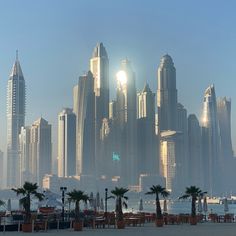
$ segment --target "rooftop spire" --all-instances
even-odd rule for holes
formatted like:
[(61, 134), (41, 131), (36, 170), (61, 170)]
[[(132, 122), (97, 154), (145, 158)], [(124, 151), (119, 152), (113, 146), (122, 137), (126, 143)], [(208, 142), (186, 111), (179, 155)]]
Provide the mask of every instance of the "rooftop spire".
[(21, 68), (20, 63), (18, 57), (18, 50), (16, 50), (16, 58), (12, 68), (12, 70), (10, 74), (10, 77), (17, 76), (19, 77), (17, 78), (23, 79), (24, 79), (24, 78)]
[(98, 43), (97, 43), (96, 47), (94, 49), (92, 57), (108, 57), (107, 54), (106, 50), (102, 42)]
[(18, 48), (16, 51), (16, 61), (18, 61)]

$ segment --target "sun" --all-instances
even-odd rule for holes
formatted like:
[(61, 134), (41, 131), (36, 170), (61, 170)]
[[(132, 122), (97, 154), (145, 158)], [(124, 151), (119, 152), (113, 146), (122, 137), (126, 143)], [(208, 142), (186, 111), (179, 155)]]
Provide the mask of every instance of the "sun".
[(125, 71), (122, 70), (120, 71), (116, 74), (116, 77), (118, 81), (121, 85), (123, 85), (127, 83), (127, 75)]

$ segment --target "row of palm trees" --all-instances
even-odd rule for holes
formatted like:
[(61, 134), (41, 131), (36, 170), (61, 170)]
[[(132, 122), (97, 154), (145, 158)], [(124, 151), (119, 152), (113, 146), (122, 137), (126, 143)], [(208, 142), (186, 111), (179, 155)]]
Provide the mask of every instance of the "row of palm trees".
[[(43, 200), (44, 194), (38, 192), (38, 185), (35, 183), (25, 182), (22, 188), (15, 188), (11, 189), (18, 195), (16, 196), (20, 195), (24, 196), (19, 200), (25, 211), (25, 215), (24, 222), (30, 229), (31, 223), (31, 198), (35, 198), (39, 200), (39, 201)], [(119, 228), (124, 228), (123, 211), (123, 206), (127, 209), (127, 203), (128, 197), (124, 195), (130, 190), (126, 188), (121, 188), (115, 187), (115, 189), (111, 191), (112, 196), (111, 197), (116, 199), (116, 206), (115, 210), (116, 214), (117, 226)], [(82, 223), (80, 217), (80, 201), (87, 202), (89, 199), (88, 195), (82, 191), (73, 189), (75, 190), (68, 193), (68, 200), (75, 203), (75, 215), (74, 230), (82, 230)], [(160, 197), (167, 198), (170, 193), (163, 187), (159, 185), (153, 185), (150, 189), (146, 194), (151, 195), (155, 195), (156, 199), (156, 226), (163, 226), (163, 216), (160, 204)], [(198, 188), (194, 186), (189, 186), (191, 187), (187, 187), (184, 195), (179, 198), (181, 199), (192, 198), (191, 211), (192, 223), (195, 224), (196, 220), (196, 204), (197, 198), (202, 196), (207, 192), (203, 192)], [(0, 200), (0, 205), (4, 203)]]

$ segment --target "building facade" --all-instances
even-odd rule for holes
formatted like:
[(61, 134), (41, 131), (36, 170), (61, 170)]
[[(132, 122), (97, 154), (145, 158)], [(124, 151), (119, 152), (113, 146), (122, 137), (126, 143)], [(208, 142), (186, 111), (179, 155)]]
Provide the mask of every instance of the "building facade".
[(76, 175), (95, 175), (95, 95), (93, 85), (94, 87), (94, 81), (93, 74), (89, 71), (87, 74), (79, 77), (78, 85), (75, 86), (73, 91), (74, 95), (73, 98), (74, 106), (73, 110), (76, 115)]
[(20, 186), (24, 186), (23, 185), (25, 181), (31, 182), (34, 177), (34, 173), (32, 171), (32, 166), (33, 162), (31, 153), (30, 152), (30, 139), (31, 127), (25, 126), (27, 127), (21, 127), (21, 131), (19, 135), (19, 150), (20, 168)]
[(76, 175), (76, 116), (70, 108), (64, 108), (63, 111), (59, 113), (58, 118), (58, 176), (61, 177), (65, 177), (72, 176)]
[(218, 98), (217, 101), (217, 113), (219, 122), (220, 138), (222, 162), (223, 161), (226, 159), (229, 159), (233, 157), (233, 152), (231, 136), (231, 100), (224, 97), (222, 98)]
[(0, 149), (0, 189), (4, 188), (4, 184), (5, 186), (4, 181), (4, 171), (5, 173), (4, 168), (5, 170), (4, 165), (4, 154)]
[(158, 69), (158, 83), (157, 96), (158, 118), (158, 128), (159, 132), (166, 130), (176, 130), (177, 126), (177, 100), (176, 77), (176, 71), (172, 58), (167, 54), (162, 57)]
[(93, 52), (92, 58), (90, 60), (90, 70), (93, 75), (94, 81), (95, 104), (94, 108), (95, 120), (95, 166), (96, 176), (101, 176), (103, 169), (101, 165), (103, 154), (101, 151), (101, 146), (100, 131), (102, 127), (103, 119), (105, 118), (107, 119), (109, 115), (109, 61), (107, 53), (103, 43), (98, 43), (95, 48)]
[(23, 74), (21, 68), (20, 63), (17, 56), (14, 64), (8, 81), (7, 94), (7, 187), (12, 187), (19, 186), (19, 175), (20, 177), (19, 168), (19, 151), (18, 147), (19, 135), (21, 128), (25, 123), (25, 82)]
[(137, 158), (137, 112), (136, 95), (135, 74), (132, 69), (131, 64), (129, 60), (126, 59), (121, 62), (121, 66), (120, 71), (116, 74), (117, 84), (116, 123), (117, 133), (117, 147), (120, 158), (122, 168), (122, 176), (125, 184), (135, 185), (138, 181)]
[(188, 117), (188, 155), (189, 159), (188, 163), (189, 177), (189, 184), (193, 185), (198, 186), (202, 189), (203, 189), (203, 162), (202, 158), (201, 141), (201, 128), (198, 120), (195, 114), (190, 114)]
[(52, 156), (52, 151), (51, 130), (51, 125), (45, 120), (42, 117), (35, 121), (31, 127), (30, 138), (30, 152), (32, 161), (31, 170), (34, 176), (32, 179), (33, 181), (31, 182), (36, 182), (40, 186), (42, 186), (42, 182), (44, 175), (49, 174), (51, 174)]
[(137, 146), (138, 168), (139, 175), (142, 174), (157, 175), (159, 169), (158, 167), (157, 138), (155, 134), (155, 95), (148, 86), (147, 82), (145, 86), (141, 92), (137, 94), (138, 105), (137, 106)]
[(205, 90), (204, 97), (202, 117), (202, 152), (204, 163), (203, 161), (204, 171), (204, 177), (205, 189), (211, 194), (216, 194), (220, 187), (220, 174), (219, 169), (220, 161), (220, 140), (219, 125), (217, 113), (217, 105), (216, 100), (215, 89), (213, 85), (211, 85)]

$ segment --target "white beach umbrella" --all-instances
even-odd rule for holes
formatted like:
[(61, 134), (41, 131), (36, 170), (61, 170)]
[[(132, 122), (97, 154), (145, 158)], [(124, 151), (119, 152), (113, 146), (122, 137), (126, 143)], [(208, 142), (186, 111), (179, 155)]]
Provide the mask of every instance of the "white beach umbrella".
[(164, 199), (163, 206), (163, 212), (166, 213), (167, 213), (167, 201), (168, 200)]
[(139, 202), (139, 211), (143, 211), (143, 202), (142, 197)]
[(200, 214), (203, 210), (202, 201), (201, 202), (202, 198), (200, 196), (198, 199), (198, 211)]
[(225, 213), (229, 211), (228, 202), (227, 198), (225, 198), (224, 201), (224, 209)]
[(207, 199), (205, 195), (203, 202), (203, 210), (205, 213), (206, 214), (208, 210)]

